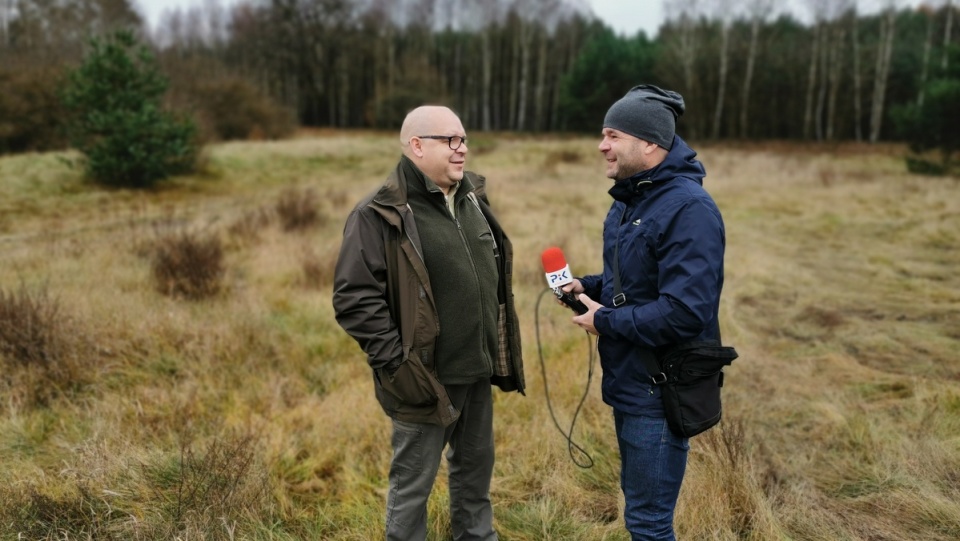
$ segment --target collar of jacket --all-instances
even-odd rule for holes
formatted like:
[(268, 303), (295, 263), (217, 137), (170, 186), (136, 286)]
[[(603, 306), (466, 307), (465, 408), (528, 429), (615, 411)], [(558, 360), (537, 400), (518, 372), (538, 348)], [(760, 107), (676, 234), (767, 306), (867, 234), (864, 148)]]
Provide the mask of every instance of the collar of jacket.
[[(417, 166), (407, 156), (402, 155), (398, 163), (373, 199), (373, 202), (381, 206), (397, 208), (400, 212), (407, 207), (407, 183), (411, 175), (416, 175), (416, 180), (425, 183), (426, 178)], [(479, 198), (484, 196), (484, 177), (466, 170), (457, 194), (465, 194), (473, 191)]]
[(618, 201), (627, 202), (637, 196), (658, 185), (662, 184), (662, 182), (656, 182), (649, 177), (650, 170), (639, 173), (630, 178), (618, 181), (612, 186), (608, 192), (613, 198)]
[[(408, 198), (407, 182), (409, 174), (414, 174), (420, 177), (417, 181), (425, 181), (423, 174), (407, 156), (402, 156), (397, 165), (374, 196), (369, 206), (380, 215), (383, 220), (409, 238), (421, 260), (423, 259), (423, 251), (413, 214), (407, 202)], [(458, 193), (466, 194), (472, 191), (479, 197), (484, 198), (484, 177), (465, 170)]]
[(629, 178), (616, 182), (608, 192), (616, 201), (627, 202), (636, 197), (641, 197), (651, 188), (661, 185), (678, 177), (688, 178), (702, 185), (705, 172), (702, 163), (696, 160), (697, 153), (690, 148), (680, 136), (675, 136), (672, 147), (663, 162), (650, 169), (639, 172)]

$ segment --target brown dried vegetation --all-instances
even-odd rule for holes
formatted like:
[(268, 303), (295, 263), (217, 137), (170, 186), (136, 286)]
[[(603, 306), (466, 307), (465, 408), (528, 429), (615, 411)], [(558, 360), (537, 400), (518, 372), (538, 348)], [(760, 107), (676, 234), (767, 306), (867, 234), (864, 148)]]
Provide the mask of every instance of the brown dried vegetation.
[[(79, 182), (66, 191), (59, 184), (73, 175), (52, 155), (0, 158), (4, 206), (0, 274), (0, 539), (375, 539), (381, 536), (391, 428), (374, 399), (364, 355), (333, 321), (330, 286), (343, 223), (352, 205), (376, 186), (396, 163), (394, 135), (329, 132), (278, 143), (226, 143), (210, 149), (218, 179), (185, 177), (169, 189), (143, 194), (91, 192)], [(684, 539), (918, 539), (945, 541), (960, 538), (960, 456), (955, 441), (960, 429), (960, 250), (960, 208), (955, 185), (906, 174), (897, 148), (736, 144), (696, 147), (709, 172), (706, 183), (724, 214), (727, 231), (726, 280), (721, 312), (724, 339), (742, 355), (727, 371), (722, 424), (694, 440), (676, 519), (678, 534)], [(484, 133), (471, 146), (469, 168), (487, 176), (490, 200), (515, 247), (514, 275), (527, 365), (527, 395), (496, 395), (497, 464), (492, 489), (497, 528), (504, 539), (624, 539), (616, 444), (608, 407), (601, 401), (597, 370), (573, 434), (595, 461), (591, 469), (576, 467), (545, 406), (532, 314), (544, 285), (539, 255), (546, 245), (561, 246), (575, 275), (600, 271), (602, 221), (611, 201), (595, 139), (513, 139), (507, 145)], [(562, 308), (543, 302), (539, 314), (551, 400), (562, 423), (567, 423), (586, 386), (590, 348)], [(441, 474), (429, 506), (431, 537), (449, 536), (447, 477)], [(184, 302), (213, 295), (217, 302)]]

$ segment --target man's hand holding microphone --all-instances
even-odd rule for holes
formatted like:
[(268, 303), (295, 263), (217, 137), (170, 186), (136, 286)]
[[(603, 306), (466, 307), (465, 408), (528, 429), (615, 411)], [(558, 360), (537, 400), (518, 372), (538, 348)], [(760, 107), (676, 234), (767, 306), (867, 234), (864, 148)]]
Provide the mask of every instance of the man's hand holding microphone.
[(578, 314), (572, 318), (572, 322), (592, 334), (600, 336), (594, 325), (594, 313), (604, 306), (595, 302), (584, 293), (584, 289), (580, 281), (572, 277), (562, 251), (556, 247), (549, 247), (542, 254), (542, 262), (548, 284), (560, 304), (568, 307)]

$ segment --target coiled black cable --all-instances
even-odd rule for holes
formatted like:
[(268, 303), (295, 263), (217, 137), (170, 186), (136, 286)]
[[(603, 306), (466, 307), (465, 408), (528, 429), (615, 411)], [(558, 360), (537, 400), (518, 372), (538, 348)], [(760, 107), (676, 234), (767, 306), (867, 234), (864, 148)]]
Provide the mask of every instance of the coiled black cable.
[[(587, 380), (584, 392), (574, 412), (570, 425), (570, 431), (565, 433), (557, 419), (550, 400), (547, 377), (540, 336), (539, 310), (541, 302), (545, 294), (553, 294), (551, 289), (547, 288), (538, 297), (535, 308), (535, 326), (537, 347), (544, 387), (544, 392), (549, 413), (556, 427), (568, 442), (568, 451), (574, 464), (582, 468), (591, 468), (594, 464), (592, 457), (583, 447), (573, 441), (573, 431), (577, 418), (588, 395), (592, 379), (595, 361), (594, 356), (594, 341), (590, 334), (585, 331), (588, 347), (588, 367)], [(579, 462), (575, 450), (581, 455), (586, 458), (585, 462)]]

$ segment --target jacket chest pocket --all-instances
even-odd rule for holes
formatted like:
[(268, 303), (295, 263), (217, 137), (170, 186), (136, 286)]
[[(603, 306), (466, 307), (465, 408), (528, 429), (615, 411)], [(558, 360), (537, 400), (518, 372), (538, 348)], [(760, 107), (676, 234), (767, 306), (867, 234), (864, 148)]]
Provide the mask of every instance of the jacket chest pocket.
[(631, 282), (635, 283), (642, 287), (652, 287), (655, 291), (658, 286), (659, 276), (656, 246), (657, 241), (655, 228), (652, 223), (639, 223), (629, 222), (622, 226), (620, 238), (621, 278), (624, 283), (624, 288), (628, 289)]

